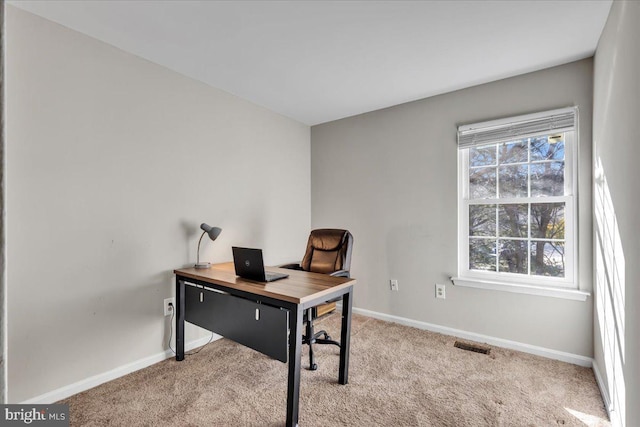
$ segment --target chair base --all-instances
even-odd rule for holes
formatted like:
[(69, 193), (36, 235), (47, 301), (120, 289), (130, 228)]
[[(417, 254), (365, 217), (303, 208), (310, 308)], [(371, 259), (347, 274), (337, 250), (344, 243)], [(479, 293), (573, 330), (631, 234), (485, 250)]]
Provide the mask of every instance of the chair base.
[(308, 370), (312, 371), (317, 370), (318, 366), (314, 361), (314, 357), (313, 344), (331, 344), (340, 347), (340, 343), (331, 338), (326, 331), (322, 330), (318, 332), (314, 333), (313, 328), (313, 308), (309, 308), (307, 312), (306, 334), (302, 338), (302, 343), (309, 345), (309, 366)]

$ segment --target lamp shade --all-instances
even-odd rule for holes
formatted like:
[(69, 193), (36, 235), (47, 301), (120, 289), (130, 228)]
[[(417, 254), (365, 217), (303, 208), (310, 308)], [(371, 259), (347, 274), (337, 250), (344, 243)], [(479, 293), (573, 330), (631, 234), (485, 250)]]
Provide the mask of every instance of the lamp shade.
[(202, 223), (200, 227), (204, 232), (208, 234), (208, 235), (212, 241), (215, 241), (217, 237), (218, 237), (222, 230), (218, 227), (212, 227), (205, 223)]

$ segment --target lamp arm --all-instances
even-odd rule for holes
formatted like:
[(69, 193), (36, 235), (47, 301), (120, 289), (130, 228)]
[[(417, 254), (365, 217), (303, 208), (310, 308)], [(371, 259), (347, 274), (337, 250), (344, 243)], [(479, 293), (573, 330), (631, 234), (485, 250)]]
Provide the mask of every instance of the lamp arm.
[(199, 264), (199, 258), (200, 244), (202, 239), (206, 233), (206, 231), (204, 231), (201, 235), (200, 240), (199, 238), (197, 253), (197, 264)]

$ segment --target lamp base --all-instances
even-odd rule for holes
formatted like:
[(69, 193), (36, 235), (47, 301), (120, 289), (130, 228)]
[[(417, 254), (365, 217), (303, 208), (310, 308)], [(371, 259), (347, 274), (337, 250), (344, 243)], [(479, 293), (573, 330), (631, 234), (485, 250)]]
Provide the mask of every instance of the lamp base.
[(204, 262), (202, 263), (198, 263), (193, 266), (197, 269), (203, 269), (210, 268), (211, 264), (208, 262)]

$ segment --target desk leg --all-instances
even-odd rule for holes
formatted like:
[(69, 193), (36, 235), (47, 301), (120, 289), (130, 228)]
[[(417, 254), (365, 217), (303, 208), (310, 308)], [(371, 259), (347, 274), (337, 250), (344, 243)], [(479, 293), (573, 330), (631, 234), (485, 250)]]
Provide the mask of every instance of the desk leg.
[(289, 350), (288, 373), (287, 404), (287, 410), (286, 427), (297, 427), (299, 412), (300, 373), (301, 365), (302, 327), (303, 321), (303, 312), (300, 306), (296, 306), (296, 311), (290, 311), (289, 320)]
[(349, 361), (351, 320), (352, 312), (352, 296), (353, 288), (350, 286), (348, 293), (343, 294), (342, 311), (342, 317), (340, 349), (339, 381), (339, 383), (344, 385), (348, 383), (348, 371)]
[(175, 310), (175, 316), (176, 326), (175, 324), (176, 334), (175, 340), (176, 348), (176, 360), (180, 361), (184, 360), (184, 333), (185, 311), (185, 282), (176, 277), (176, 294), (175, 301), (176, 305)]

